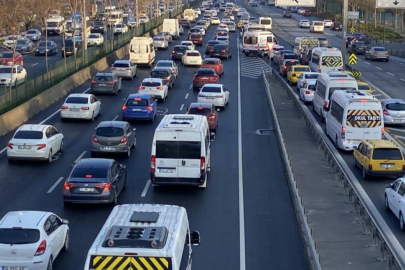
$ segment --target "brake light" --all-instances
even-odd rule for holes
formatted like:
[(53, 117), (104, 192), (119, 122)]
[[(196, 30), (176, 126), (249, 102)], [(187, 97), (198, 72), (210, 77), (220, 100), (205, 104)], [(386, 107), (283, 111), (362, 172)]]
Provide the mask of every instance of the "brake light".
[(212, 50), (211, 48), (210, 52), (214, 52), (213, 48)]
[(310, 94), (310, 90), (306, 90), (305, 93), (306, 94)]
[(122, 110), (126, 110), (127, 108), (126, 104), (125, 106), (124, 104), (122, 107)]
[(402, 166), (402, 171), (405, 171), (405, 165)]
[(388, 111), (385, 109), (383, 111), (384, 116), (385, 115), (390, 115)]
[(42, 149), (46, 147), (46, 144), (38, 144), (35, 146), (39, 147), (36, 149), (38, 150)]
[(294, 73), (293, 72), (292, 77), (296, 77), (296, 74)]
[(151, 173), (155, 173), (156, 165), (156, 159), (155, 155), (152, 155), (151, 158)]
[(215, 98), (223, 98), (223, 95), (216, 95)]
[(221, 50), (222, 54), (223, 53), (227, 52), (225, 50)]
[(157, 89), (158, 90), (163, 90), (163, 87), (162, 86), (158, 86)]
[(131, 68), (126, 68), (126, 70), (131, 70)]
[(200, 162), (200, 172), (203, 173), (205, 172), (205, 157), (201, 157)]
[(326, 101), (325, 100), (324, 106), (323, 106), (325, 110), (328, 110), (329, 108), (329, 103)]
[(68, 109), (68, 106), (62, 106), (61, 109), (63, 110)]
[(152, 112), (153, 108), (152, 106), (147, 106), (146, 108), (147, 110), (151, 110)]
[(341, 133), (341, 137), (344, 141), (345, 137), (345, 132), (346, 128), (343, 126), (342, 125)]
[(46, 240), (43, 240), (40, 244), (35, 253), (34, 256), (38, 256), (44, 254), (46, 250), (46, 244), (47, 246)]
[(318, 72), (321, 72), (321, 66), (318, 67)]
[(13, 149), (13, 145), (15, 145), (9, 142), (7, 145), (8, 148)]
[(148, 53), (148, 59), (150, 62), (151, 57), (150, 53), (149, 55)]
[(373, 168), (372, 164), (369, 164), (368, 169), (371, 171)]
[(127, 135), (126, 135), (121, 139), (120, 144), (125, 143), (128, 141)]
[(94, 80), (92, 80), (91, 83), (94, 84), (97, 82)]
[(113, 81), (109, 81), (108, 84), (113, 85), (116, 83)]
[(104, 184), (96, 185), (95, 188), (103, 188), (104, 191), (110, 190), (111, 186), (111, 185), (109, 182), (108, 184)]
[(209, 116), (208, 119), (211, 120), (215, 119), (217, 117), (213, 114)]
[(170, 80), (170, 76), (169, 76), (165, 78), (167, 79), (165, 80)]
[(172, 52), (172, 54), (175, 54), (176, 53), (174, 49)]
[(89, 110), (89, 107), (81, 107), (81, 110)]
[(92, 141), (97, 143), (98, 141), (97, 137), (95, 136), (97, 135), (93, 135), (92, 137)]
[(116, 68), (115, 67), (111, 67), (111, 70), (116, 70)]
[(283, 69), (286, 70), (288, 68), (285, 66), (283, 66)]
[(139, 86), (139, 90), (144, 90), (146, 88), (143, 86)]
[(198, 97), (205, 97), (205, 95), (201, 94), (199, 94)]
[(67, 183), (65, 182), (63, 186), (65, 190), (70, 190), (70, 188), (77, 188), (77, 185), (71, 183)]

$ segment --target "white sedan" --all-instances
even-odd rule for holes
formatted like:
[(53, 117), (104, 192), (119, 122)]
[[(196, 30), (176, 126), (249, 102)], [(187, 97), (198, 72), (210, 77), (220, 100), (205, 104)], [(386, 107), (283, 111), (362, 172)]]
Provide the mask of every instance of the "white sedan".
[(22, 66), (18, 65), (14, 65), (12, 70), (12, 66), (6, 66), (2, 65), (4, 66), (0, 66), (0, 86), (10, 86), (8, 85), (16, 86), (20, 84), (25, 82), (27, 77), (27, 73), (25, 69)]
[(104, 42), (104, 38), (102, 34), (98, 33), (91, 33), (87, 39), (87, 42), (88, 46), (94, 46), (92, 45), (98, 46), (102, 45)]
[(309, 20), (300, 20), (298, 24), (298, 27), (301, 28), (308, 28), (310, 27), (310, 23)]
[(7, 145), (7, 156), (9, 163), (18, 160), (44, 160), (51, 164), (52, 158), (58, 151), (62, 152), (64, 135), (53, 126), (49, 125), (31, 124), (26, 124), (18, 128), (13, 137)]
[(142, 82), (138, 89), (138, 94), (148, 94), (152, 97), (154, 98), (158, 98), (164, 102), (168, 94), (168, 85), (165, 84), (162, 79), (158, 78), (145, 78)]
[(217, 29), (217, 32), (221, 31), (225, 31), (229, 32), (229, 29), (227, 25), (225, 24), (220, 24)]
[(191, 41), (182, 41), (180, 44), (180, 45), (187, 46), (187, 50), (195, 50), (195, 46), (193, 42)]
[(316, 80), (307, 80), (303, 85), (303, 87), (300, 87), (299, 90), (299, 96), (300, 98), (304, 103), (308, 103), (313, 102), (314, 97), (314, 93), (316, 90)]
[(189, 65), (197, 66), (201, 66), (202, 62), (202, 57), (199, 51), (197, 50), (186, 50), (186, 51), (182, 57), (182, 62), (183, 66), (191, 66)]
[(307, 84), (312, 82), (316, 82), (318, 77), (320, 73), (316, 72), (303, 72), (299, 77), (297, 81), (297, 90), (299, 91), (300, 88), (304, 87), (304, 83), (308, 83)]
[(220, 19), (217, 17), (213, 17), (211, 21), (211, 24), (214, 25), (219, 25), (220, 23)]
[(8, 213), (1, 219), (0, 226), (0, 235), (2, 236), (0, 248), (1, 257), (0, 258), (0, 265), (2, 265), (2, 269), (30, 269), (34, 270), (53, 269), (53, 263), (59, 254), (68, 251), (69, 247), (69, 229), (67, 220), (62, 219), (53, 213), (41, 211), (13, 211)]
[(85, 119), (89, 120), (94, 121), (95, 117), (101, 114), (101, 103), (94, 95), (90, 94), (70, 94), (66, 99), (64, 103), (61, 108), (60, 115), (61, 120), (68, 119)]
[(200, 25), (194, 26), (195, 29), (200, 29), (201, 31), (201, 33), (204, 37), (206, 35), (206, 31), (204, 27)]
[(222, 107), (224, 110), (227, 105), (228, 105), (229, 101), (229, 89), (228, 89), (222, 84), (204, 84), (204, 85), (201, 89), (198, 95), (197, 102), (198, 103), (207, 103), (212, 104), (216, 107)]
[(6, 39), (3, 43), (3, 45), (7, 47), (7, 48), (11, 48), (16, 44), (18, 40), (24, 40), (24, 38), (20, 35), (11, 35), (6, 38)]
[(116, 74), (117, 77), (125, 78), (129, 78), (132, 80), (137, 74), (137, 68), (136, 64), (135, 64), (129, 60), (116, 60), (113, 64), (111, 68), (111, 72), (115, 74)]
[(330, 28), (331, 27), (333, 22), (330, 20), (323, 20), (324, 26), (326, 28)]
[(114, 35), (122, 34), (125, 33), (129, 31), (128, 26), (124, 24), (117, 24), (115, 25), (114, 26), (114, 31), (113, 29)]
[(397, 218), (399, 219), (399, 223), (401, 231), (405, 232), (405, 219), (404, 215), (405, 211), (405, 199), (404, 195), (405, 191), (405, 178), (400, 178), (392, 183), (387, 185), (385, 189), (385, 208), (387, 212), (392, 211)]

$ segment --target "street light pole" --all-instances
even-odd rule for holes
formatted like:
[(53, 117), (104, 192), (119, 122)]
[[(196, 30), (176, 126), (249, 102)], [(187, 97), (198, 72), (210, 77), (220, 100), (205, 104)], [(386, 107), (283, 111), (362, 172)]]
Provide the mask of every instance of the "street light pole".
[(83, 42), (82, 46), (84, 49), (84, 54), (87, 49), (87, 34), (86, 32), (87, 28), (86, 11), (86, 0), (83, 0), (82, 5), (82, 10), (83, 14), (82, 16), (83, 20), (82, 25), (82, 44)]
[(348, 12), (348, 0), (344, 0), (343, 3), (343, 23), (342, 30), (343, 34), (342, 41), (342, 51), (343, 67), (345, 66), (346, 54), (346, 44), (347, 30)]

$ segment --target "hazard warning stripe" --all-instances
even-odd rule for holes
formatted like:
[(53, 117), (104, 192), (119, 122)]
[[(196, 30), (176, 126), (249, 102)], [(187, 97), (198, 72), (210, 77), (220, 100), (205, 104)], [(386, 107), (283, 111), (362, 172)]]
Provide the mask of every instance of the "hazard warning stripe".
[(352, 127), (362, 127), (366, 126), (370, 128), (377, 127), (381, 125), (381, 120), (364, 120), (358, 121), (360, 120), (355, 120), (354, 117), (359, 116), (365, 116), (380, 117), (380, 111), (378, 110), (348, 110), (347, 115), (346, 125)]
[(159, 257), (140, 257), (118, 256), (92, 256), (90, 270), (171, 270), (171, 258)]
[(325, 66), (330, 67), (337, 67), (342, 66), (342, 61), (341, 57), (337, 56), (324, 56), (323, 58), (322, 56), (322, 61), (325, 62)]

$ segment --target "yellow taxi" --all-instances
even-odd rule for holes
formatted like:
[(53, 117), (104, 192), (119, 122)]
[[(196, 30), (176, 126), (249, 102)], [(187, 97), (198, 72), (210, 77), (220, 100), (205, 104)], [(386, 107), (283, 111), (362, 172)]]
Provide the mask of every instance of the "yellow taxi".
[(290, 85), (296, 84), (299, 76), (304, 72), (311, 72), (311, 70), (309, 66), (305, 65), (295, 65), (291, 67), (291, 68), (287, 73), (287, 80), (289, 81)]
[(398, 145), (396, 145), (393, 141), (383, 140), (363, 140), (358, 146), (354, 148), (353, 154), (354, 160), (354, 166), (360, 168), (362, 172), (363, 179), (367, 179), (370, 176), (383, 176), (402, 177), (405, 173), (405, 162), (404, 157)]
[(372, 92), (371, 88), (366, 82), (362, 82), (360, 81), (356, 84), (358, 84), (358, 90), (361, 90), (371, 94)]
[(248, 23), (249, 21), (244, 19), (240, 19), (237, 26), (239, 28), (241, 28), (244, 23)]

